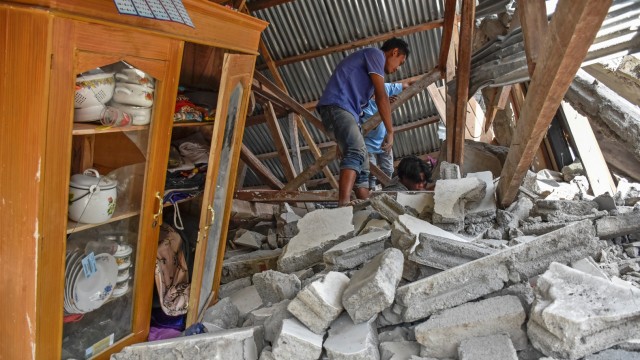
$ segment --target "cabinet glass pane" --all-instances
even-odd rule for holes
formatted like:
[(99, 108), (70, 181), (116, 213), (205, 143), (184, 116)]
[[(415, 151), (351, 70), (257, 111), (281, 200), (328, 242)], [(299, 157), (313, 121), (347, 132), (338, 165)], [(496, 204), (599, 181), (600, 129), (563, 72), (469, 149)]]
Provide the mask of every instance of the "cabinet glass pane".
[(140, 217), (153, 105), (155, 80), (141, 70), (121, 61), (79, 74), (76, 79), (72, 160), (71, 160), (65, 268), (64, 314), (62, 358), (89, 358), (132, 333), (136, 263), (136, 254), (140, 244)]

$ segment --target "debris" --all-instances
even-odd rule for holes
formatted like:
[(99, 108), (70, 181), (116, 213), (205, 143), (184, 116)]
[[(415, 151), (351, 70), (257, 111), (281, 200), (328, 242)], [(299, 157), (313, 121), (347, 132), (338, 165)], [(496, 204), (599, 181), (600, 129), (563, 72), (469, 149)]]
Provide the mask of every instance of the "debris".
[(321, 354), (324, 334), (317, 334), (311, 331), (296, 319), (292, 318), (283, 320), (281, 329), (273, 345), (272, 354), (275, 359), (284, 360), (315, 360), (319, 358)]
[(295, 274), (285, 274), (271, 270), (253, 274), (253, 283), (257, 290), (264, 305), (277, 303), (286, 299), (293, 299), (301, 289), (301, 283)]
[(494, 360), (498, 359), (503, 360), (518, 360), (518, 356), (509, 336), (505, 334), (495, 334), (493, 335), (470, 338), (462, 341), (458, 349), (458, 358), (461, 360)]
[(344, 241), (326, 251), (323, 257), (325, 263), (331, 270), (338, 271), (352, 269), (368, 261), (383, 251), (385, 241), (389, 239), (391, 232), (387, 230), (385, 231), (377, 231), (358, 236)]
[(344, 313), (332, 323), (330, 328), (328, 337), (324, 344), (325, 349), (329, 358), (338, 360), (343, 359), (379, 359), (380, 356), (378, 348), (378, 336), (376, 327), (374, 326), (375, 318), (373, 318), (368, 321), (357, 324), (354, 323), (348, 314)]

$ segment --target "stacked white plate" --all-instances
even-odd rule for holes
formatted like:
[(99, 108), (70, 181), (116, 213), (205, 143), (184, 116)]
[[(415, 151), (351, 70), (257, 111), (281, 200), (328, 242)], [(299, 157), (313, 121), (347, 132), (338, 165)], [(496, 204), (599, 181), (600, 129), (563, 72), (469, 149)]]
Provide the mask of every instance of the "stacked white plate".
[(82, 265), (82, 260), (86, 255), (78, 250), (67, 252), (66, 259), (65, 278), (64, 309), (68, 314), (80, 314), (89, 312), (97, 309), (105, 303), (112, 295), (116, 282), (118, 271), (117, 263), (114, 257), (106, 252), (95, 256), (96, 271), (87, 278)]

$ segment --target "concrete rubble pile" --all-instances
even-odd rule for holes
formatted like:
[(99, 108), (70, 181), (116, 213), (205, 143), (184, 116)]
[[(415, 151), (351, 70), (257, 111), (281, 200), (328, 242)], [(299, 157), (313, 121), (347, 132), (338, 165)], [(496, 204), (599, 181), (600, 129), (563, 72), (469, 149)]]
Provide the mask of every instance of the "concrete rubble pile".
[[(263, 210), (271, 215), (256, 215), (255, 209), (245, 210), (243, 221), (228, 238), (235, 247), (225, 259), (218, 303), (206, 310), (202, 322), (208, 333), (128, 346), (111, 359), (346, 359), (421, 360), (640, 359), (640, 184), (625, 184), (617, 194), (595, 198), (586, 193), (579, 174), (567, 168), (568, 183), (560, 173), (529, 174), (522, 187), (519, 198), (507, 210), (496, 209), (495, 186), (491, 173), (475, 173), (462, 177), (459, 170), (449, 164), (442, 167), (442, 180), (438, 180), (435, 192), (376, 194), (366, 209), (354, 211), (352, 207), (310, 210), (284, 206), (263, 206)], [(237, 209), (254, 205), (238, 204)]]

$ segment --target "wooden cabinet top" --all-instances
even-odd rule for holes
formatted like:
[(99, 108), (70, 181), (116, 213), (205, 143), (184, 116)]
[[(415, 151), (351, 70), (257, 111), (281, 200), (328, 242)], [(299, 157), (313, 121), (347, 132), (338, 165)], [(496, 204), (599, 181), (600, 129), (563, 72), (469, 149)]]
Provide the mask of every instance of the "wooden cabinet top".
[(258, 43), (260, 39), (260, 34), (269, 23), (206, 0), (182, 0), (194, 27), (171, 21), (144, 18), (139, 16), (122, 14), (119, 13), (113, 0), (15, 0), (10, 2), (0, 1), (0, 6), (28, 7), (36, 11), (45, 11), (57, 16), (106, 24), (123, 26), (151, 32), (155, 34), (201, 44), (229, 49), (252, 54), (257, 54)]

